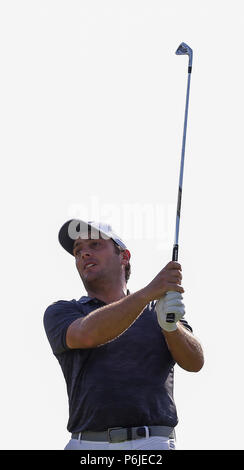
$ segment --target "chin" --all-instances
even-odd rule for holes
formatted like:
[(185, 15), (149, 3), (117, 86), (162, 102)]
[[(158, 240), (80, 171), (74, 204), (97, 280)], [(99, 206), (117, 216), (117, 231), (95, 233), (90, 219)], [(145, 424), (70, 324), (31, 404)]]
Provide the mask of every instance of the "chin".
[(97, 279), (97, 275), (95, 275), (91, 273), (86, 273), (85, 275), (83, 274), (82, 276), (82, 280), (86, 281), (90, 282), (88, 281), (93, 281)]
[(82, 281), (89, 283), (91, 282), (100, 281), (98, 280), (102, 278), (101, 274), (89, 272), (85, 273), (83, 273), (81, 277)]

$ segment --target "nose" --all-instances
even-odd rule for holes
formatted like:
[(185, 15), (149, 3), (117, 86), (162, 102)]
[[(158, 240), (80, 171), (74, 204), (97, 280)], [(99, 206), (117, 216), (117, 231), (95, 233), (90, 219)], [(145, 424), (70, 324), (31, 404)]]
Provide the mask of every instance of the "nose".
[(83, 260), (88, 257), (90, 256), (89, 249), (88, 250), (87, 248), (83, 250), (81, 255)]

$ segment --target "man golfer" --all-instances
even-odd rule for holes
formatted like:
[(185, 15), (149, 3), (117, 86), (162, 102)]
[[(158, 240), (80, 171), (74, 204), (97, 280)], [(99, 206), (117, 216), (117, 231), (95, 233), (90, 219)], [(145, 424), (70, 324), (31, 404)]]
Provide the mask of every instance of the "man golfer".
[[(66, 383), (69, 402), (69, 419), (67, 427), (72, 436), (65, 449), (72, 450), (154, 449), (161, 450), (174, 448), (174, 429), (178, 421), (173, 395), (173, 371), (175, 363), (187, 371), (198, 372), (204, 363), (202, 348), (184, 317), (183, 292), (181, 266), (176, 262), (169, 262), (148, 285), (133, 293), (128, 293), (127, 284), (130, 274), (130, 253), (123, 241), (114, 233), (109, 225), (77, 220), (72, 220), (65, 223), (59, 231), (59, 240), (64, 249), (74, 256), (77, 269), (87, 293), (78, 300), (65, 301), (61, 300), (49, 306), (44, 315), (44, 325), (52, 350), (62, 369)], [(167, 323), (166, 318), (169, 312), (175, 312), (175, 323)], [(145, 253), (145, 270), (148, 255)]]

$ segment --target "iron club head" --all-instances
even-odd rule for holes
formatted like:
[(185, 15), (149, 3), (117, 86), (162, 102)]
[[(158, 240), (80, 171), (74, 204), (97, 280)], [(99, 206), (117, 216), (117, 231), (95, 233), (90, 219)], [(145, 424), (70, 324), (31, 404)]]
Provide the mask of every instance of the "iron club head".
[(193, 52), (192, 50), (186, 43), (182, 42), (179, 46), (177, 50), (176, 49), (176, 54), (179, 55), (188, 55), (189, 59), (189, 64), (190, 68), (192, 66), (192, 62)]

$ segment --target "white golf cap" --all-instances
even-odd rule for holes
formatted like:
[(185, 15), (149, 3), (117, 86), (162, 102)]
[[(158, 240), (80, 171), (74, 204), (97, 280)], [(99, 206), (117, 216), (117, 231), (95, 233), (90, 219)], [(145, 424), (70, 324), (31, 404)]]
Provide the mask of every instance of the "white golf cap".
[(128, 249), (125, 244), (119, 236), (113, 232), (112, 227), (108, 224), (97, 222), (92, 221), (86, 222), (79, 219), (71, 219), (63, 224), (63, 225), (59, 231), (59, 236), (58, 234), (59, 241), (63, 248), (68, 252), (73, 255), (73, 247), (75, 240), (79, 238), (84, 239), (99, 239), (97, 238), (109, 239), (111, 238), (114, 242), (124, 250)]

